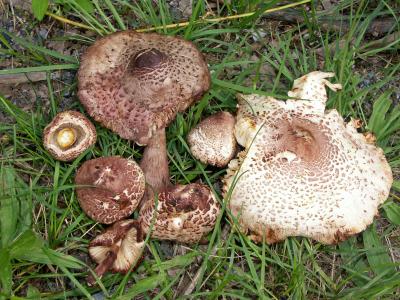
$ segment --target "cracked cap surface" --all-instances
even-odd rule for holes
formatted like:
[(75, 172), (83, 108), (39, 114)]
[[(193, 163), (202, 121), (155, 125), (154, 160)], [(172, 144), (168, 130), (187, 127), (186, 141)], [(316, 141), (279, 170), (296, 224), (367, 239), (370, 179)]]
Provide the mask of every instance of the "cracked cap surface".
[[(254, 240), (262, 241), (264, 233), (267, 242), (272, 243), (282, 240), (289, 236), (306, 236), (327, 244), (336, 243), (364, 230), (373, 220), (378, 211), (378, 206), (387, 199), (392, 182), (392, 172), (381, 149), (369, 143), (363, 135), (358, 133), (352, 122), (346, 124), (336, 110), (324, 111), (326, 98), (326, 77), (333, 75), (320, 72), (314, 72), (297, 79), (289, 95), (307, 95), (308, 100), (295, 100), (279, 101), (270, 97), (254, 95), (239, 96), (239, 107), (235, 132), (238, 142), (246, 148), (229, 166), (224, 185), (225, 192), (233, 188), (229, 206), (234, 215), (239, 216), (239, 222), (243, 230), (248, 232)], [(233, 183), (237, 175), (237, 184)], [(340, 85), (333, 85), (336, 90)]]
[(165, 127), (174, 119), (177, 113), (186, 110), (194, 101), (199, 99), (210, 87), (210, 77), (207, 65), (202, 55), (193, 44), (180, 38), (152, 33), (138, 33), (132, 30), (112, 34), (97, 40), (83, 55), (78, 75), (78, 97), (90, 115), (97, 121), (117, 133), (123, 138), (133, 140), (140, 144), (145, 145), (157, 129)]

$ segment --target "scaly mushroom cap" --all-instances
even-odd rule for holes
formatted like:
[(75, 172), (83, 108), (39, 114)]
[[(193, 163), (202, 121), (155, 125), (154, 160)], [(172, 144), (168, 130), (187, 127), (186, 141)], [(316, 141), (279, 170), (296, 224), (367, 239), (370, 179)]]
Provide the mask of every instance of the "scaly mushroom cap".
[[(105, 231), (90, 242), (89, 247), (89, 253), (91, 258), (98, 264), (99, 264), (95, 271), (100, 278), (107, 271), (126, 273), (130, 269), (133, 264), (138, 262), (144, 248), (144, 242), (142, 238), (141, 230), (136, 220), (122, 220), (114, 224)], [(89, 283), (94, 284), (94, 278), (89, 277)]]
[(82, 59), (78, 75), (79, 87), (78, 95), (82, 103), (93, 118), (118, 134), (123, 138), (133, 140), (140, 144), (146, 144), (156, 130), (167, 126), (175, 117), (177, 113), (183, 111), (190, 106), (192, 102), (200, 98), (210, 86), (210, 75), (206, 64), (202, 55), (192, 43), (176, 37), (160, 35), (153, 33), (139, 33), (132, 30), (112, 34), (98, 40), (87, 50)]
[(115, 157), (103, 157), (87, 161), (80, 167), (75, 178), (77, 197), (82, 208), (89, 217), (98, 222), (106, 224), (110, 224), (129, 216), (136, 208), (144, 194), (145, 188), (145, 181), (143, 172), (135, 161), (114, 156)]
[(198, 242), (203, 237), (212, 230), (214, 226), (220, 211), (220, 206), (210, 189), (204, 185), (193, 183), (188, 185), (178, 185), (171, 187), (158, 194), (158, 199), (157, 210), (155, 215), (156, 219), (152, 226), (155, 209), (155, 203), (156, 199), (153, 201), (149, 200), (143, 205), (139, 213), (139, 221), (145, 234), (151, 230), (151, 237), (166, 240), (175, 240), (182, 243), (186, 243), (190, 244)]
[(190, 132), (187, 139), (193, 156), (205, 164), (209, 164), (215, 166), (222, 167), (226, 166), (235, 155), (237, 150), (237, 145), (234, 133), (235, 117), (228, 112), (219, 112), (203, 120), (193, 129)]
[(336, 110), (327, 111), (323, 109), (326, 98), (325, 84), (336, 89), (341, 85), (327, 84), (326, 77), (333, 77), (332, 73), (313, 72), (295, 81), (293, 89), (288, 94), (310, 99), (279, 101), (272, 98), (255, 95), (239, 96), (239, 107), (235, 132), (238, 142), (246, 148), (230, 164), (224, 187), (225, 192), (232, 188), (232, 193), (229, 206), (234, 215), (238, 216), (240, 225), (244, 231), (250, 231), (251, 237), (262, 242), (264, 234), (267, 242), (272, 243), (282, 240), (289, 236), (306, 236), (327, 244), (336, 243), (364, 230), (378, 212), (378, 207), (388, 196), (392, 181), (392, 173), (381, 149), (367, 142), (365, 137), (357, 132), (353, 122), (346, 124)]
[(55, 158), (62, 161), (71, 161), (77, 157), (96, 142), (96, 131), (94, 125), (81, 113), (74, 111), (65, 111), (56, 115), (56, 117), (45, 127), (43, 135), (43, 144), (47, 151)]

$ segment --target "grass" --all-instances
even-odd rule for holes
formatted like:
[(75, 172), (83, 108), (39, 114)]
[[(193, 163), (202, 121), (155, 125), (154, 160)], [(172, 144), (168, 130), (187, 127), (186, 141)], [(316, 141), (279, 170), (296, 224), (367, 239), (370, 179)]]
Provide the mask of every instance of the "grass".
[[(223, 171), (201, 165), (191, 156), (186, 143), (186, 135), (203, 117), (221, 110), (235, 111), (237, 92), (263, 94), (284, 98), (294, 79), (313, 70), (319, 69), (336, 72), (335, 81), (343, 84), (342, 92), (329, 94), (329, 108), (335, 108), (346, 118), (360, 118), (364, 123), (362, 130), (375, 132), (379, 146), (383, 148), (394, 173), (395, 181), (389, 198), (380, 210), (381, 214), (365, 232), (336, 246), (325, 246), (305, 238), (290, 238), (276, 245), (256, 244), (240, 233), (227, 211), (219, 218), (216, 228), (209, 237), (210, 245), (185, 248), (173, 244), (176, 255), (171, 255), (162, 241), (149, 240), (145, 260), (136, 271), (126, 274), (106, 274), (100, 286), (89, 287), (84, 283), (89, 268), (94, 266), (87, 257), (87, 243), (104, 228), (86, 217), (77, 203), (73, 182), (75, 171), (83, 161), (101, 156), (120, 155), (140, 160), (142, 149), (97, 125), (98, 139), (96, 145), (71, 163), (63, 163), (53, 160), (42, 146), (42, 130), (60, 109), (65, 91), (76, 91), (76, 82), (53, 81), (50, 75), (59, 70), (65, 72), (78, 69), (78, 57), (46, 49), (45, 40), (38, 39), (27, 31), (40, 23), (32, 19), (21, 36), (0, 28), (0, 59), (17, 61), (19, 67), (0, 70), (0, 75), (44, 71), (48, 73), (49, 108), (36, 105), (27, 113), (13, 104), (14, 99), (0, 98), (0, 109), (12, 120), (0, 124), (1, 138), (0, 205), (0, 299), (58, 299), (89, 298), (100, 292), (111, 299), (131, 299), (138, 296), (145, 299), (174, 298), (178, 286), (197, 274), (192, 294), (179, 298), (225, 299), (396, 299), (400, 297), (399, 285), (400, 217), (399, 194), (400, 144), (399, 140), (400, 118), (400, 105), (392, 102), (395, 97), (394, 83), (399, 81), (399, 40), (372, 50), (365, 46), (369, 38), (365, 33), (371, 22), (380, 17), (398, 15), (399, 7), (395, 2), (343, 1), (321, 14), (313, 5), (306, 15), (303, 5), (297, 9), (306, 16), (304, 23), (291, 26), (270, 27), (268, 22), (259, 17), (264, 10), (281, 5), (278, 0), (267, 2), (234, 0), (219, 5), (214, 10), (215, 17), (254, 12), (253, 16), (210, 23), (202, 21), (209, 10), (206, 2), (196, 1), (187, 27), (157, 29), (160, 33), (183, 36), (195, 42), (208, 59), (213, 84), (211, 90), (196, 104), (169, 126), (167, 136), (172, 182), (186, 183), (200, 180), (216, 188)], [(77, 33), (51, 36), (53, 40), (72, 41), (86, 47), (98, 36), (127, 28), (157, 27), (179, 22), (164, 0), (160, 0), (156, 7), (151, 0), (134, 2), (121, 0), (93, 1), (94, 12), (89, 13), (80, 6), (78, 0), (54, 2), (47, 11), (90, 27), (94, 35), (82, 30)], [(336, 20), (339, 15), (347, 15), (350, 26), (347, 32), (322, 30), (316, 21), (325, 16)], [(366, 86), (362, 69), (380, 73), (380, 80)], [(84, 111), (74, 93), (74, 100), (68, 108)], [(372, 61), (378, 61), (384, 68), (374, 69)], [(316, 49), (322, 50), (323, 57), (318, 56)], [(397, 24), (391, 32), (400, 30)]]

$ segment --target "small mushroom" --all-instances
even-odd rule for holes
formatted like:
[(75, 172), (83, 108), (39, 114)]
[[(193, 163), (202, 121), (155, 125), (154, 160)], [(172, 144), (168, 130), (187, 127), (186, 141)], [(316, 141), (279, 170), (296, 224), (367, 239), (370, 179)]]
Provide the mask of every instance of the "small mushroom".
[(235, 155), (237, 151), (237, 145), (234, 133), (235, 119), (233, 115), (228, 112), (219, 112), (203, 120), (193, 129), (190, 132), (187, 139), (193, 156), (205, 164), (209, 164), (214, 166), (221, 167), (225, 167)]
[[(104, 232), (91, 241), (89, 245), (89, 255), (98, 265), (95, 270), (96, 275), (101, 278), (103, 274), (109, 270), (115, 272), (126, 273), (135, 263), (137, 264), (142, 254), (144, 247), (144, 243), (140, 227), (136, 220), (123, 220), (115, 223)], [(88, 280), (89, 285), (93, 285), (95, 281), (93, 277), (89, 275)]]
[(213, 229), (220, 211), (220, 206), (210, 189), (202, 184), (193, 183), (188, 185), (177, 185), (166, 189), (158, 194), (157, 205), (157, 209), (155, 209), (155, 201), (146, 201), (142, 207), (139, 214), (139, 219), (143, 232), (147, 234), (150, 230), (153, 238), (178, 241), (178, 242), (191, 244), (198, 242)]
[(43, 142), (44, 146), (55, 159), (63, 161), (71, 161), (77, 157), (96, 142), (96, 130), (92, 123), (81, 113), (74, 111), (65, 111), (56, 115), (56, 117), (45, 127), (43, 135)]
[(289, 236), (306, 236), (327, 244), (336, 243), (364, 230), (378, 213), (378, 206), (386, 200), (393, 180), (391, 170), (382, 150), (369, 142), (363, 135), (357, 132), (354, 122), (345, 123), (336, 110), (325, 111), (326, 96), (325, 85), (337, 91), (341, 85), (329, 83), (326, 78), (333, 77), (333, 73), (313, 72), (295, 80), (293, 88), (287, 95), (300, 98), (283, 101), (257, 95), (240, 95), (235, 134), (238, 142), (246, 148), (238, 157), (229, 164), (224, 186), (225, 193), (231, 189), (231, 197), (228, 203), (229, 208), (238, 221), (244, 232), (249, 232), (251, 238), (257, 241), (265, 240), (269, 243), (280, 241)]
[(135, 161), (115, 156), (110, 157), (103, 157), (87, 161), (80, 167), (75, 178), (77, 197), (81, 207), (89, 217), (98, 222), (106, 224), (110, 224), (129, 216), (135, 210), (144, 194), (145, 188), (145, 181), (143, 172)]
[(210, 86), (210, 77), (207, 65), (202, 55), (193, 44), (180, 38), (152, 33), (139, 33), (133, 30), (129, 30), (111, 34), (95, 42), (83, 55), (78, 75), (78, 97), (90, 115), (96, 120), (122, 137), (147, 146), (143, 155), (141, 166), (145, 174), (147, 183), (152, 187), (154, 191), (159, 191), (169, 183), (168, 162), (166, 150), (165, 128), (175, 117), (177, 113), (185, 110), (195, 101), (201, 98)]

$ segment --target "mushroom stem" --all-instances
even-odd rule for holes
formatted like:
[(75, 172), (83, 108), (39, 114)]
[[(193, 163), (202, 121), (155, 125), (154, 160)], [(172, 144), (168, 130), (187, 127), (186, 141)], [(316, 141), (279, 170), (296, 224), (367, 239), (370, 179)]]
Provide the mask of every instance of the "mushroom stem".
[[(103, 274), (107, 272), (112, 266), (117, 257), (117, 256), (116, 252), (112, 251), (109, 251), (107, 254), (106, 258), (96, 267), (95, 272), (98, 277), (101, 278)], [(88, 284), (89, 286), (93, 286), (95, 283), (95, 279), (92, 274), (90, 274), (87, 279)]]
[[(168, 163), (166, 144), (166, 137), (165, 128), (161, 128), (155, 133), (149, 141), (143, 155), (140, 165), (145, 175), (146, 181), (150, 188), (151, 192), (158, 193), (166, 187), (170, 185)], [(149, 188), (146, 190), (149, 191)]]

